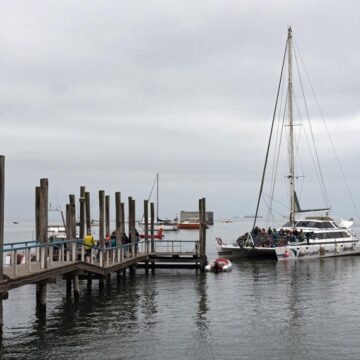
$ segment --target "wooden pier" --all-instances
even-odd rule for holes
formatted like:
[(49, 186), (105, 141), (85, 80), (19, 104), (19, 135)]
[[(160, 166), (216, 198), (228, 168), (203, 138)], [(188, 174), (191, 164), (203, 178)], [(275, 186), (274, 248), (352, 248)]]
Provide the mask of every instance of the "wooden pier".
[(55, 281), (59, 278), (66, 279), (66, 289), (69, 294), (73, 288), (74, 300), (79, 297), (80, 288), (79, 281), (86, 278), (89, 284), (94, 279), (98, 279), (100, 288), (104, 286), (104, 280), (113, 273), (117, 273), (118, 278), (128, 273), (134, 274), (137, 267), (144, 267), (146, 272), (150, 271), (154, 272), (156, 267), (183, 268), (194, 268), (203, 271), (207, 262), (206, 255), (206, 240), (205, 199), (199, 199), (200, 226), (198, 239), (190, 241), (172, 240), (154, 240), (154, 204), (144, 200), (145, 240), (138, 241), (136, 237), (136, 228), (135, 201), (132, 197), (128, 197), (128, 235), (131, 243), (122, 244), (122, 236), (125, 232), (125, 205), (121, 200), (121, 192), (115, 192), (115, 227), (116, 242), (110, 246), (105, 245), (105, 234), (110, 235), (110, 196), (105, 194), (104, 190), (99, 190), (99, 238), (96, 246), (92, 246), (90, 252), (86, 253), (83, 237), (91, 232), (90, 201), (90, 193), (86, 191), (85, 185), (80, 187), (79, 208), (79, 229), (80, 239), (76, 238), (77, 229), (76, 214), (76, 200), (74, 194), (69, 195), (69, 202), (66, 206), (66, 240), (48, 239), (48, 179), (40, 179), (40, 186), (35, 188), (35, 241), (28, 241), (4, 244), (4, 229), (5, 157), (0, 155), (0, 311), (0, 332), (3, 324), (3, 313), (2, 301), (8, 299), (8, 292), (12, 289), (31, 284), (36, 284), (36, 297), (38, 309), (46, 311), (47, 289), (47, 284)]

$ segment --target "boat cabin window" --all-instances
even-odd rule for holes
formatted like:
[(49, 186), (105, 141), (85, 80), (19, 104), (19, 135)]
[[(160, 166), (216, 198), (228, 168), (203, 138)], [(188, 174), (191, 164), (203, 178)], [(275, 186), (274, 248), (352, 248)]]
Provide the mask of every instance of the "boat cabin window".
[(334, 228), (333, 224), (329, 222), (325, 222), (307, 221), (300, 221), (296, 223), (296, 227), (300, 227), (317, 228), (323, 229), (330, 228), (330, 229)]
[(350, 236), (348, 233), (343, 231), (344, 232), (336, 231), (338, 232), (322, 233), (316, 233), (315, 236), (316, 238), (321, 239), (326, 239), (343, 238), (349, 238)]

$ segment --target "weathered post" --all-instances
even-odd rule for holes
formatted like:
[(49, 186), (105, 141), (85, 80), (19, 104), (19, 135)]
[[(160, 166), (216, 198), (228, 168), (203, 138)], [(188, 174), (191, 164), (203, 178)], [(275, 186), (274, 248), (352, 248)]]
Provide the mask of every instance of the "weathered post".
[(85, 208), (86, 226), (86, 234), (91, 233), (91, 222), (90, 205), (90, 192), (85, 192)]
[[(120, 218), (121, 218), (120, 224), (120, 228), (121, 238), (125, 232), (125, 204), (123, 203), (121, 203), (121, 214)], [(122, 272), (124, 277), (126, 274), (126, 268), (123, 268)], [(126, 252), (126, 247), (125, 250)], [(122, 240), (121, 241), (122, 243)]]
[(119, 246), (121, 245), (121, 238), (122, 234), (120, 233), (121, 213), (121, 194), (120, 192), (116, 192), (115, 195), (115, 223), (116, 227), (115, 231), (116, 235), (116, 245)]
[[(135, 257), (136, 238), (135, 237), (135, 200), (133, 200), (131, 196), (128, 199), (128, 204), (129, 212), (128, 216), (129, 222), (129, 237), (131, 241), (131, 257)], [(130, 273), (133, 274), (135, 273), (135, 268), (134, 266), (130, 266)]]
[[(38, 213), (39, 217), (38, 221), (39, 231), (38, 237), (41, 245), (42, 245), (40, 253), (40, 266), (42, 269), (47, 268), (47, 256), (48, 232), (48, 179), (40, 179), (39, 202), (39, 209)], [(40, 307), (45, 308), (46, 304), (47, 282), (40, 282), (37, 285), (36, 293), (37, 291), (37, 303)]]
[[(149, 252), (149, 248), (148, 229), (148, 200), (144, 200), (144, 229), (145, 247), (145, 252), (148, 256)], [(147, 259), (145, 262), (145, 270), (147, 274), (149, 269), (149, 264)]]
[(99, 193), (99, 240), (100, 250), (104, 249), (104, 214), (105, 198), (105, 194), (104, 190), (100, 190)]
[(76, 195), (73, 194), (69, 195), (70, 211), (70, 230), (71, 240), (77, 239), (76, 238), (76, 211), (75, 196)]
[[(5, 206), (4, 208), (5, 200), (5, 157), (2, 155), (0, 155), (0, 281), (4, 280), (3, 279), (3, 255), (4, 233), (4, 212)], [(0, 298), (0, 332), (2, 332), (3, 320), (3, 314), (2, 295)]]
[[(72, 232), (71, 215), (71, 204), (66, 204), (66, 240), (70, 240), (72, 236)], [(66, 260), (67, 262), (69, 259), (68, 243), (62, 246), (62, 247), (64, 254), (62, 254), (62, 259)]]
[[(40, 187), (36, 187), (35, 190), (35, 239), (38, 245), (40, 244), (40, 195)], [(39, 262), (40, 260), (40, 248), (38, 247), (36, 249), (36, 261)]]
[(204, 271), (207, 264), (206, 253), (206, 229), (207, 225), (206, 220), (206, 211), (205, 198), (203, 198), (199, 200), (199, 220), (200, 224), (199, 235), (199, 247), (200, 267), (203, 272)]
[(80, 189), (80, 196), (79, 200), (80, 206), (80, 212), (79, 217), (80, 215), (79, 224), (79, 233), (80, 239), (84, 239), (85, 235), (85, 188), (86, 190), (85, 186), (81, 186)]
[[(155, 250), (154, 237), (154, 214), (155, 216), (154, 204), (152, 201), (150, 204), (150, 229), (151, 247), (151, 253), (153, 257), (154, 255)], [(153, 260), (151, 264), (152, 269), (152, 273), (156, 272), (155, 271), (155, 261)]]
[(74, 293), (74, 299), (77, 300), (79, 299), (80, 290), (79, 281), (79, 276), (78, 272), (75, 272), (74, 275), (73, 279)]
[(40, 241), (43, 246), (42, 249), (43, 258), (42, 261), (42, 268), (47, 268), (47, 259), (48, 229), (48, 179), (40, 179), (40, 236)]
[[(100, 189), (99, 194), (99, 246), (99, 262), (100, 266), (103, 266), (104, 258), (103, 259), (105, 245), (104, 240), (104, 225), (105, 197), (105, 191)], [(102, 289), (104, 288), (104, 278), (100, 276), (99, 281), (99, 288)]]
[(110, 197), (111, 196), (107, 195), (105, 197), (105, 233), (106, 235), (110, 235)]

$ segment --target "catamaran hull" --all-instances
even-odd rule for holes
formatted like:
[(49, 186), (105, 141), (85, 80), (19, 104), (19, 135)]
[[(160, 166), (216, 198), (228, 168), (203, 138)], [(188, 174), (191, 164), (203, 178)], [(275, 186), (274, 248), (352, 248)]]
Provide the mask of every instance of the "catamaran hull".
[(355, 255), (360, 255), (360, 241), (354, 241), (352, 242), (346, 242), (334, 244), (321, 244), (299, 245), (291, 245), (280, 247), (275, 247), (276, 256), (279, 261), (283, 261), (301, 259), (322, 258), (329, 257), (333, 257)]
[(230, 259), (253, 258), (276, 259), (276, 254), (274, 248), (246, 247), (242, 247), (231, 245), (218, 245), (217, 248), (218, 255)]

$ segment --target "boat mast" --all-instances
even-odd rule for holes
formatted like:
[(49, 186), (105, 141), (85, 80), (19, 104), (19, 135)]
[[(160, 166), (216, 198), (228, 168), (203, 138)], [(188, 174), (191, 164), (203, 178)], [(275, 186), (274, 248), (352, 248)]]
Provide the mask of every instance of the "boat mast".
[(157, 195), (156, 202), (157, 200), (156, 213), (156, 222), (160, 221), (159, 220), (159, 175), (157, 172), (156, 179), (157, 187), (156, 191)]
[(292, 226), (295, 227), (295, 166), (294, 143), (294, 135), (293, 112), (293, 95), (292, 72), (292, 30), (290, 26), (288, 29), (288, 85), (288, 107), (289, 145), (289, 173), (288, 177), (290, 184), (290, 221)]

